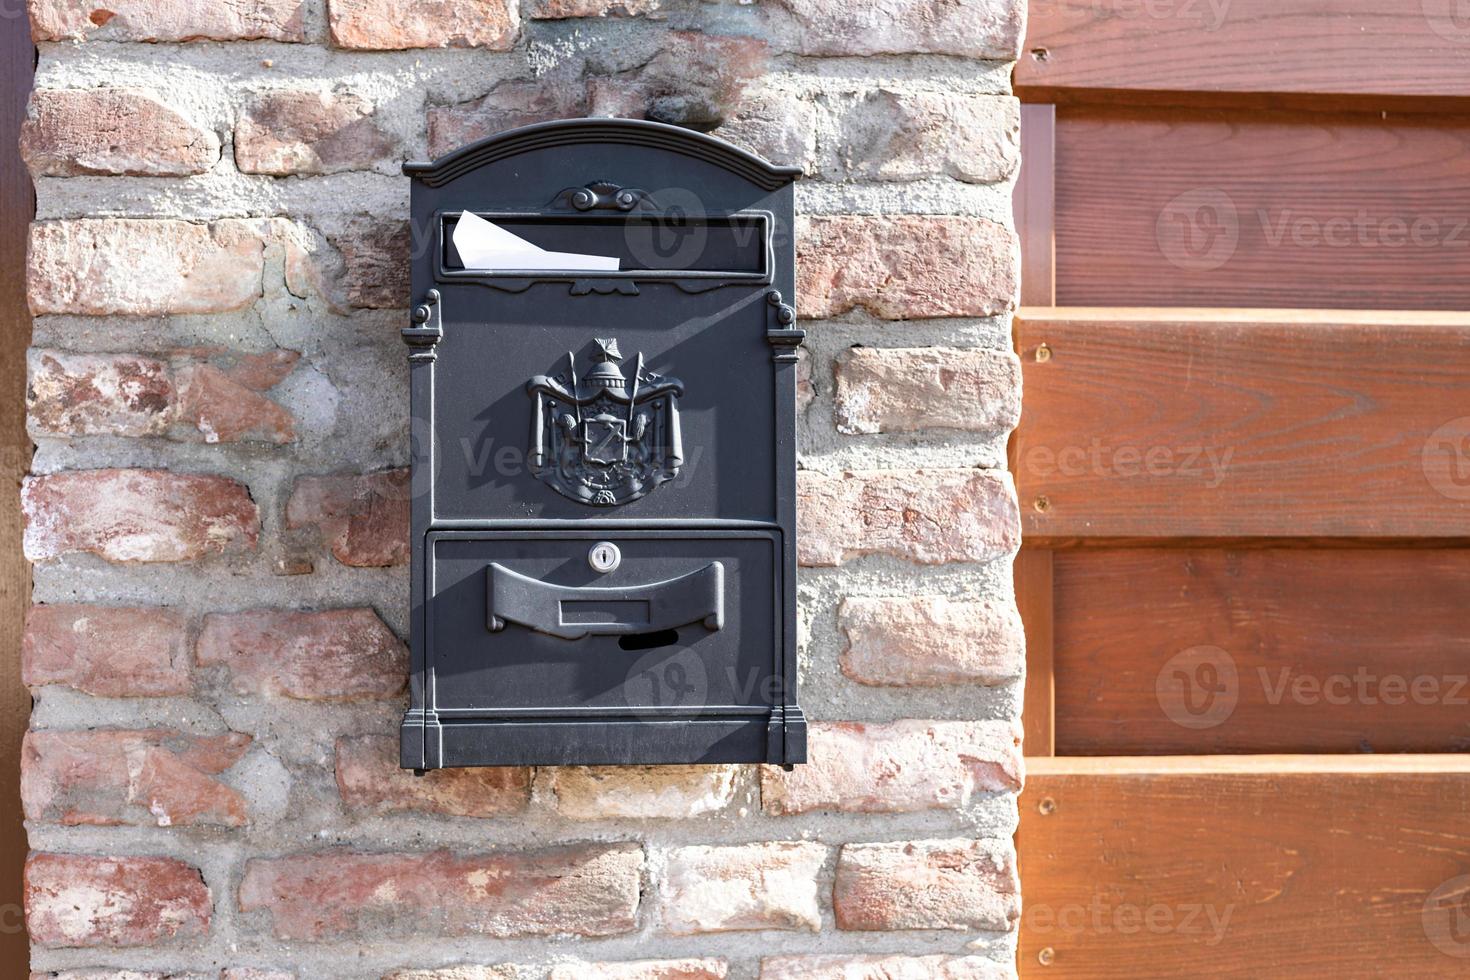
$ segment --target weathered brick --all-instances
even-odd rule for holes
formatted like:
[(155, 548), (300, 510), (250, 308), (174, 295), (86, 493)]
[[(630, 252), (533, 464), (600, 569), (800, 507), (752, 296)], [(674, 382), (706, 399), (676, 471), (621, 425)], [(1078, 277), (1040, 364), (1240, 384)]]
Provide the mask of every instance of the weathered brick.
[(822, 844), (800, 842), (773, 842), (726, 846), (692, 846), (673, 849), (666, 856), (659, 895), (660, 917), (665, 932), (679, 935), (746, 930), (819, 930), (821, 922), (817, 879), (828, 852)]
[(306, 0), (234, 0), (228, 3), (201, 3), (196, 0), (28, 0), (33, 39), (37, 41), (93, 39), (115, 41), (173, 42), (203, 40), (240, 40), (263, 39), (298, 42), (305, 40), (304, 12)]
[(27, 927), (33, 944), (48, 947), (143, 947), (163, 940), (197, 938), (208, 935), (212, 909), (210, 893), (198, 869), (176, 859), (156, 857), (111, 857), (33, 852), (26, 864), (24, 888)]
[(536, 123), (583, 115), (586, 107), (585, 93), (575, 85), (546, 83), (539, 81), (504, 81), (479, 99), (451, 106), (430, 108), (427, 112), (429, 155), (437, 158), (469, 143), (506, 130)]
[(637, 17), (657, 14), (662, 9), (662, 0), (527, 0), (527, 15), (533, 19), (563, 19), (593, 17)]
[(542, 769), (540, 777), (562, 815), (576, 820), (686, 818), (721, 811), (733, 801), (735, 790), (735, 766), (551, 767)]
[(855, 105), (842, 113), (836, 154), (841, 171), (833, 177), (899, 180), (946, 176), (973, 183), (996, 183), (1010, 179), (1019, 165), (1019, 103), (1013, 97), (939, 92), (910, 92), (882, 89), (864, 92)]
[(413, 811), (472, 817), (492, 817), (523, 811), (530, 801), (531, 769), (516, 767), (475, 767), (432, 770), (419, 777), (399, 767), (398, 740), (393, 736), (368, 735), (339, 739), (336, 744), (336, 781), (343, 803), (352, 809), (365, 809), (377, 812)]
[(1020, 915), (1019, 886), (1012, 847), (1009, 841), (956, 839), (844, 845), (839, 855), (833, 894), (834, 911), (839, 929), (876, 931), (937, 929), (1007, 931), (1014, 926)]
[(259, 968), (243, 967), (233, 967), (224, 969), (220, 976), (220, 980), (296, 980), (297, 975), (293, 972)]
[(406, 684), (407, 647), (370, 608), (357, 608), (312, 612), (266, 609), (206, 616), (196, 648), (196, 662), (202, 667), (223, 667), (234, 693), (245, 696), (282, 696), (306, 700), (356, 700), (395, 697)]
[(363, 308), (392, 308), (408, 306), (410, 237), (408, 222), (395, 218), (357, 217), (329, 233), (321, 234), (301, 226), (286, 239), (286, 285), (294, 295), (305, 297), (313, 294), (323, 297), (331, 308), (340, 312)]
[(767, 70), (770, 50), (763, 39), (748, 36), (707, 34), (699, 31), (674, 31), (665, 36), (658, 54), (630, 80), (633, 87), (644, 93), (647, 119), (706, 131), (719, 127), (741, 102), (748, 84)]
[(516, 0), (329, 0), (328, 8), (331, 39), (336, 46), (349, 49), (390, 50), (420, 48), (486, 48), (492, 50), (509, 50), (515, 43), (518, 27)]
[(177, 220), (108, 218), (43, 221), (31, 226), (27, 266), (28, 298), (33, 314), (131, 315), (144, 316), (232, 312), (251, 306), (263, 293), (265, 224), (242, 219), (226, 219), (200, 224)]
[(775, 5), (788, 11), (795, 22), (794, 50), (808, 55), (877, 55), (919, 53), (941, 54), (1000, 61), (1015, 61), (1019, 55), (1025, 24), (1025, 5), (1019, 0), (776, 0)]
[(732, 112), (714, 134), (777, 164), (800, 166), (809, 173), (815, 171), (817, 120), (817, 109), (813, 100), (790, 92), (769, 88), (762, 88), (744, 95), (733, 108)]
[(939, 955), (922, 956), (874, 955), (861, 956), (839, 955), (817, 955), (813, 956), (784, 956), (764, 959), (761, 964), (760, 980), (1013, 980), (1016, 972), (1007, 965), (977, 956), (960, 957)]
[[(98, 969), (64, 970), (56, 972), (31, 972), (28, 980), (221, 980), (212, 973), (141, 971), (103, 968)], [(238, 980), (238, 978), (224, 977), (223, 980)]]
[(166, 729), (148, 730), (34, 731), (27, 733), (22, 749), (21, 793), (27, 820), (73, 825), (244, 826), (248, 821), (245, 797), (215, 777), (238, 762), (252, 742), (248, 735), (197, 736)]
[(514, 965), (474, 965), (466, 964), (437, 969), (415, 969), (397, 970), (385, 975), (381, 980), (519, 980), (521, 973)]
[(402, 937), (482, 935), (496, 937), (560, 935), (609, 936), (635, 929), (643, 858), (638, 845), (570, 845), (542, 851), (458, 856), (445, 851), (423, 854), (373, 854), (332, 851), (249, 861), (239, 889), (239, 907), (244, 912), (265, 911), (276, 938), (294, 940), (363, 938), (377, 941)]
[(830, 476), (811, 471), (798, 472), (798, 544), (801, 563), (808, 566), (834, 566), (861, 555), (886, 553), (921, 564), (991, 560), (1011, 554), (1020, 543), (1019, 513), (1014, 490), (1007, 474), (983, 470), (873, 471)]
[(25, 556), (35, 562), (71, 553), (93, 553), (114, 562), (169, 562), (194, 560), (212, 554), (255, 549), (260, 528), (258, 511), (245, 486), (224, 477), (157, 470), (104, 469), (66, 472), (27, 478), (22, 487), (22, 507), (27, 522), (24, 538)]
[(381, 567), (404, 564), (408, 561), (409, 524), (411, 495), (408, 469), (396, 469), (366, 474), (341, 474), (300, 477), (295, 483), (286, 511), (288, 528), (318, 527), (337, 561), (355, 567)]
[(953, 600), (938, 596), (907, 596), (888, 598), (850, 597), (838, 609), (838, 625), (848, 642), (839, 659), (843, 674), (861, 683), (880, 686), (937, 686), (949, 684), (1001, 685), (1021, 676), (1025, 666), (1025, 635), (1015, 604), (1008, 600)]
[(344, 171), (370, 169), (393, 158), (398, 152), (398, 140), (379, 126), (372, 102), (351, 92), (334, 93), (294, 90), (264, 92), (247, 103), (235, 125), (234, 150), (237, 167), (243, 172), (281, 176), (296, 174), (326, 174)]
[(687, 959), (561, 964), (552, 969), (548, 980), (724, 980), (728, 973), (728, 966), (722, 959)]
[(148, 93), (134, 90), (105, 88), (78, 90), (38, 89), (32, 93), (20, 137), (20, 150), (33, 176), (118, 175), (183, 176), (205, 173), (220, 159), (220, 142), (216, 134)]
[(77, 604), (32, 605), (27, 614), (21, 649), (23, 682), (30, 687), (61, 685), (100, 697), (157, 697), (188, 694), (193, 688), (184, 647), (186, 622), (181, 615), (162, 608), (107, 607)]
[(885, 724), (812, 722), (809, 737), (809, 762), (788, 773), (775, 766), (761, 767), (762, 804), (767, 813), (794, 814), (817, 810), (860, 812), (903, 812), (957, 808), (967, 805), (975, 792), (1019, 791), (1023, 772), (1019, 734), (1009, 721), (902, 721)]
[(858, 348), (849, 349), (835, 363), (835, 418), (838, 431), (851, 435), (943, 429), (981, 432), (1013, 429), (1019, 420), (1021, 392), (1020, 361), (1012, 351), (944, 348)]
[[(262, 441), (281, 444), (295, 440), (294, 421), (287, 410), (259, 392), (280, 382), (290, 371), (300, 354), (282, 350), (270, 355), (236, 355), (181, 352), (166, 358), (132, 354), (88, 354), (35, 348), (29, 352), (28, 425), (33, 435), (72, 435), (159, 436), (209, 442)], [(266, 371), (260, 363), (271, 357), (275, 371)]]
[(979, 217), (904, 215), (835, 215), (798, 218), (796, 245), (798, 273), (799, 316), (819, 318), (836, 316), (860, 308), (884, 319), (997, 315), (1014, 307), (1018, 288), (1019, 246), (1014, 231), (1007, 225)]
[(381, 980), (519, 980), (521, 973), (514, 965), (470, 965), (466, 964), (437, 969), (414, 969), (398, 970), (385, 975)]

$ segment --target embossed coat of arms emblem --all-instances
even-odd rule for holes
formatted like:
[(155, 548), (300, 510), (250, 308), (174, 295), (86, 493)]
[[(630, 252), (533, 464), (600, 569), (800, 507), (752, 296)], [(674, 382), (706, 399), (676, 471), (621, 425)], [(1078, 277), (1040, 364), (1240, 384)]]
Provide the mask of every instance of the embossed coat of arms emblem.
[(526, 386), (533, 403), (529, 465), (532, 474), (562, 495), (589, 506), (614, 506), (636, 500), (677, 475), (684, 460), (677, 401), (684, 391), (683, 382), (646, 371), (641, 351), (630, 376), (624, 373), (617, 339), (596, 339), (595, 364), (579, 379), (574, 353), (567, 354), (567, 369), (563, 374), (534, 376)]

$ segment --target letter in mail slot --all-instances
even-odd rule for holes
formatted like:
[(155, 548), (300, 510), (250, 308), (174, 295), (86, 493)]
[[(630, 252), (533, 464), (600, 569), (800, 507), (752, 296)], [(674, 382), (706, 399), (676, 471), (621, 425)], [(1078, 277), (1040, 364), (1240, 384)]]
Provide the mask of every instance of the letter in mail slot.
[(682, 382), (644, 370), (641, 351), (630, 376), (624, 372), (616, 338), (595, 340), (594, 364), (579, 379), (575, 355), (569, 351), (565, 373), (533, 376), (526, 389), (534, 402), (529, 460), (532, 474), (565, 497), (590, 506), (617, 506), (637, 499), (677, 476), (684, 459), (677, 402), (684, 389)]

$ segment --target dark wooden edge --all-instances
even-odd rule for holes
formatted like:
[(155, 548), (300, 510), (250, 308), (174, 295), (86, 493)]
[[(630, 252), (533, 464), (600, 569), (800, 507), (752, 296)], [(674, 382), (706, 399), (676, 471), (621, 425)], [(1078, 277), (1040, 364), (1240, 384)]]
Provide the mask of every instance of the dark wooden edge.
[(0, 393), (5, 407), (0, 413), (0, 481), (5, 488), (0, 510), (0, 650), (4, 653), (0, 674), (0, 822), (0, 968), (4, 976), (26, 976), (30, 950), (22, 918), (22, 875), (27, 849), (19, 792), (20, 745), (28, 724), (32, 700), (20, 677), (20, 639), (30, 596), (30, 569), (22, 554), (18, 484), (30, 465), (31, 446), (25, 427), (26, 349), (31, 343), (31, 322), (26, 303), (24, 274), (28, 225), (35, 213), (33, 185), (16, 146), (33, 78), (36, 54), (23, 4), (9, 3), (0, 19), (0, 71), (4, 75), (0, 102), (0, 213), (5, 219), (0, 236), (0, 260), (8, 272), (0, 279), (0, 341), (8, 353), (0, 370)]

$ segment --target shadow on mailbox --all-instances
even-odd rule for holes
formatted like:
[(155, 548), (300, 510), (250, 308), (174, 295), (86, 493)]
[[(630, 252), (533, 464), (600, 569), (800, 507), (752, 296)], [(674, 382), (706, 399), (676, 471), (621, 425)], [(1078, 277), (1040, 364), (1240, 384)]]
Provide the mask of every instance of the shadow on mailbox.
[(401, 766), (418, 770), (457, 766), (550, 764), (797, 763), (805, 761), (805, 720), (796, 702), (795, 398), (797, 351), (805, 334), (794, 326), (793, 168), (775, 166), (718, 139), (659, 123), (591, 118), (527, 126), (472, 144), (431, 163), (412, 163), (413, 324), (402, 332), (410, 350), (413, 437), (411, 703), (401, 729)]

